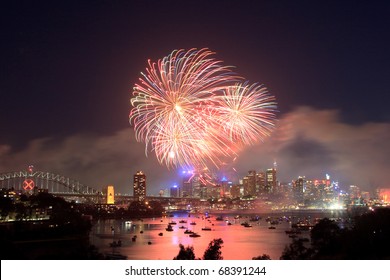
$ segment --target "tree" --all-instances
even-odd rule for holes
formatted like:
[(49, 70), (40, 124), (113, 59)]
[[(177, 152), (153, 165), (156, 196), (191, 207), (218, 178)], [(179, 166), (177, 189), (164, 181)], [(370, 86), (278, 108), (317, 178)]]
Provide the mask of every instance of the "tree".
[(378, 208), (360, 216), (355, 219), (355, 224), (348, 236), (348, 238), (345, 242), (348, 250), (347, 258), (350, 259), (390, 259), (390, 208)]
[(223, 242), (224, 241), (220, 238), (218, 239), (214, 239), (210, 242), (208, 247), (204, 253), (203, 258), (205, 260), (221, 260), (223, 259), (221, 250)]
[(194, 248), (191, 246), (184, 247), (184, 245), (180, 244), (179, 245), (180, 249), (178, 255), (173, 259), (176, 260), (195, 260)]
[(285, 247), (285, 248), (280, 258), (282, 260), (306, 260), (311, 259), (312, 254), (312, 250), (305, 247), (302, 241), (297, 239), (294, 239), (290, 245)]
[(14, 206), (12, 201), (11, 198), (6, 196), (2, 194), (0, 197), (0, 218), (4, 221), (9, 214), (11, 212), (14, 210)]
[(324, 218), (317, 223), (311, 231), (310, 235), (311, 237), (311, 245), (317, 256), (316, 258), (327, 259), (332, 259), (336, 257), (340, 252), (341, 247), (342, 249), (342, 239), (343, 231), (337, 224), (337, 223), (327, 218)]
[(256, 257), (253, 257), (252, 260), (271, 260), (270, 256), (266, 254), (262, 254), (264, 255), (260, 255)]

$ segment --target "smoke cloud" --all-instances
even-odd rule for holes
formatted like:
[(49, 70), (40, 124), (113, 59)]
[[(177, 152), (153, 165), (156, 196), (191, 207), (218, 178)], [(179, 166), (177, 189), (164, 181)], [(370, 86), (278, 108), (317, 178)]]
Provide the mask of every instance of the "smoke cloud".
[[(347, 187), (352, 184), (371, 191), (379, 187), (390, 187), (390, 160), (389, 156), (390, 130), (390, 123), (366, 123), (359, 125), (353, 125), (342, 122), (338, 110), (318, 110), (311, 107), (300, 107), (281, 116), (274, 132), (265, 142), (250, 147), (241, 153), (233, 166), (238, 171), (237, 177), (242, 177), (250, 170), (260, 171), (272, 167), (276, 160), (278, 181), (288, 182), (302, 176), (311, 179), (325, 178), (325, 174), (329, 174), (332, 180), (339, 181), (341, 187)], [(38, 170), (60, 174), (78, 180), (82, 183), (100, 190), (107, 185), (114, 185), (116, 192), (132, 194), (133, 176), (137, 170), (143, 170), (147, 176), (148, 195), (157, 195), (161, 189), (167, 189), (175, 184), (180, 184), (179, 170), (170, 170), (160, 165), (152, 153), (146, 156), (143, 143), (136, 142), (132, 128), (127, 128), (110, 135), (91, 135), (81, 134), (69, 136), (62, 139), (48, 138), (34, 139), (23, 150), (13, 151), (11, 144), (0, 145), (0, 173), (23, 170), (32, 164)]]

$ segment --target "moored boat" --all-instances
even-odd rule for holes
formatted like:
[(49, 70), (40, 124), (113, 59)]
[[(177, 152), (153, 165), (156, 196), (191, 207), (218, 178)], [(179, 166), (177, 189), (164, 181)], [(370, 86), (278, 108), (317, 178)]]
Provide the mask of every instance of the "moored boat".
[(173, 231), (173, 228), (171, 224), (168, 224), (167, 229), (166, 227), (166, 231)]

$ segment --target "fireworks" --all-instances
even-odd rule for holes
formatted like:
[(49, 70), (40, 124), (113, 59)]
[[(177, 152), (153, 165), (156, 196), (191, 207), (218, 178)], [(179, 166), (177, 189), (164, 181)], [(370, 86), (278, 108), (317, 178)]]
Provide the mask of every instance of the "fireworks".
[(273, 97), (261, 86), (256, 84), (250, 85), (246, 82), (242, 83), (243, 78), (238, 76), (227, 66), (223, 66), (221, 61), (217, 61), (211, 57), (214, 53), (206, 49), (192, 49), (188, 51), (177, 50), (156, 63), (148, 62), (149, 67), (135, 86), (131, 103), (133, 107), (130, 113), (129, 119), (134, 128), (137, 141), (145, 143), (145, 152), (153, 151), (160, 163), (170, 167), (204, 168), (212, 164), (218, 168), (225, 158), (236, 157), (239, 151), (245, 146), (254, 144), (270, 134), (274, 125), (276, 104)]

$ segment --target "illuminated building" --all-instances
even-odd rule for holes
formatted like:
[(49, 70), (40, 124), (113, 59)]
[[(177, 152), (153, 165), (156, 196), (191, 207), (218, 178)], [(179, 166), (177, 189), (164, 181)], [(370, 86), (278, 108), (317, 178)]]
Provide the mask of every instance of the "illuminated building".
[(144, 202), (146, 195), (146, 175), (141, 171), (137, 171), (137, 172), (134, 176), (134, 183), (133, 188), (134, 186), (133, 195), (136, 201)]
[(293, 183), (293, 189), (294, 197), (298, 203), (303, 203), (304, 198), (304, 194), (306, 190), (306, 178), (303, 176), (299, 176), (297, 180)]
[(239, 184), (234, 184), (236, 185), (232, 185), (230, 188), (230, 196), (233, 198), (237, 198), (241, 196), (240, 190), (241, 188)]
[(276, 169), (274, 168), (270, 169), (267, 169), (266, 172), (266, 192), (269, 193), (273, 192), (276, 188), (277, 181), (276, 180)]
[(256, 194), (256, 171), (252, 170), (248, 172), (248, 175), (243, 178), (244, 196), (255, 196)]
[(354, 185), (351, 185), (349, 188), (349, 195), (350, 201), (352, 205), (361, 205), (363, 204), (363, 200), (361, 196), (361, 191), (359, 187)]
[(179, 197), (179, 187), (176, 185), (174, 185), (174, 186), (170, 188), (170, 197), (175, 197), (175, 198)]
[(220, 198), (224, 195), (223, 194), (222, 186), (218, 184), (209, 188), (209, 192), (208, 197), (215, 198)]
[(192, 182), (193, 172), (191, 171), (183, 171), (182, 173), (183, 175), (182, 186), (179, 194), (177, 194), (181, 197), (193, 197), (193, 186)]
[(106, 204), (113, 204), (115, 203), (114, 190), (114, 186), (108, 186), (105, 188), (106, 198)]
[(256, 176), (256, 191), (258, 194), (262, 194), (266, 193), (265, 189), (266, 183), (265, 176), (265, 172), (260, 171)]
[(210, 177), (210, 175), (206, 172), (202, 172), (200, 173), (196, 173), (192, 178), (192, 191), (193, 189), (192, 197), (197, 198), (203, 199), (207, 199), (208, 192), (207, 187), (207, 181)]
[(221, 192), (220, 196), (222, 197), (226, 196), (230, 194), (230, 188), (232, 184), (232, 182), (228, 181), (224, 176), (220, 181), (219, 183), (221, 187)]

